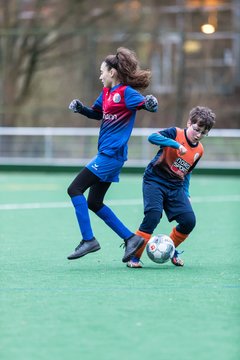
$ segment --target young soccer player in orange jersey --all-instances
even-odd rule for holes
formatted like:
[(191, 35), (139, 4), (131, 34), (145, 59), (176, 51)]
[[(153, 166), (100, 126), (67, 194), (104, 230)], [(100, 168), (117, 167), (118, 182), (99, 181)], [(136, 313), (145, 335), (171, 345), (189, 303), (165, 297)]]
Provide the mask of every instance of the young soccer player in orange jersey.
[[(216, 117), (212, 110), (206, 107), (197, 106), (190, 111), (189, 117), (187, 123), (187, 128), (183, 129), (173, 127), (165, 129), (150, 135), (148, 139), (150, 143), (160, 146), (160, 149), (147, 167), (144, 174), (143, 183), (144, 218), (136, 234), (145, 239), (144, 244), (127, 263), (127, 266), (133, 268), (142, 268), (140, 258), (146, 245), (160, 221), (164, 209), (169, 222), (174, 220), (178, 223), (171, 231), (170, 236), (173, 241), (176, 248), (187, 238), (195, 226), (196, 221), (194, 212), (191, 205), (189, 191), (189, 184), (191, 173), (203, 154), (204, 150), (200, 140), (209, 133), (215, 122)], [(185, 262), (179, 257), (179, 253), (176, 249), (171, 261), (176, 266), (183, 266)]]

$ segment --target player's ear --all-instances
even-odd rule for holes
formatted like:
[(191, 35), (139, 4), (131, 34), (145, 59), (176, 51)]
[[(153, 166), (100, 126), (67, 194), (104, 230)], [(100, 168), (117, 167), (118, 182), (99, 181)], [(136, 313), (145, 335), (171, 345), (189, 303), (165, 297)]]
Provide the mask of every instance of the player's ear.
[(187, 127), (190, 127), (192, 124), (190, 119), (188, 119), (187, 123)]
[(111, 67), (110, 73), (111, 77), (114, 77), (115, 76), (117, 72), (116, 69), (112, 68)]

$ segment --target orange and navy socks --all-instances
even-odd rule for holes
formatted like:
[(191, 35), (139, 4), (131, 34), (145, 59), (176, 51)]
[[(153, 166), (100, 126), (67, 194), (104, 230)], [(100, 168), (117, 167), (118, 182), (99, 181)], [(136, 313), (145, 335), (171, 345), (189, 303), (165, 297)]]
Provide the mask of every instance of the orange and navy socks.
[(175, 226), (172, 230), (171, 234), (169, 235), (172, 240), (173, 240), (173, 241), (176, 249), (188, 236), (188, 234), (184, 234), (177, 231)]
[(136, 253), (133, 255), (140, 259), (145, 248), (152, 235), (141, 231), (139, 230), (138, 230), (134, 233), (137, 235), (143, 238), (144, 239), (144, 243), (140, 249), (138, 249)]

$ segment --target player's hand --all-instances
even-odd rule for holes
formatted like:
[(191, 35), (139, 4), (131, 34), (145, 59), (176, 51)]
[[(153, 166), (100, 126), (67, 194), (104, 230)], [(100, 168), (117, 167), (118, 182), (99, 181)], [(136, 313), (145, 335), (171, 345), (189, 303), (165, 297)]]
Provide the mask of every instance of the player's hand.
[(147, 95), (145, 98), (145, 106), (146, 110), (150, 111), (151, 112), (157, 112), (158, 108), (158, 100), (152, 95)]
[(71, 110), (75, 113), (81, 113), (82, 109), (83, 109), (83, 105), (80, 100), (76, 99), (74, 99), (74, 101), (73, 99), (69, 105), (69, 109)]
[(182, 145), (181, 144), (178, 150), (180, 155), (184, 155), (187, 151), (187, 149)]

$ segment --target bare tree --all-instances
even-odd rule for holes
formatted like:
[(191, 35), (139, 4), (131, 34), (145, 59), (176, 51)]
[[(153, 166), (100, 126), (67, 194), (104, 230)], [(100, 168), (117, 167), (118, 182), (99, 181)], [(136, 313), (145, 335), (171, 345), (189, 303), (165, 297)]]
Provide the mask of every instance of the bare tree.
[[(100, 19), (106, 17), (111, 12), (111, 8), (107, 7), (96, 8), (96, 1), (88, 0), (63, 0), (60, 4), (53, 0), (25, 0), (20, 1), (14, 0), (0, 0), (1, 7), (2, 29), (0, 34), (1, 38), (1, 63), (3, 71), (1, 75), (2, 79), (2, 102), (1, 106), (2, 120), (2, 124), (7, 125), (11, 125), (13, 112), (16, 117), (16, 109), (23, 105), (28, 97), (33, 79), (39, 69), (56, 66), (56, 61), (63, 63), (66, 57), (74, 56), (80, 49), (70, 49), (68, 43), (78, 36), (87, 32), (91, 26)], [(112, 1), (113, 5), (117, 1)]]
[[(68, 101), (77, 96), (90, 105), (101, 89), (101, 85), (98, 81), (100, 61), (109, 53), (114, 53), (119, 46), (126, 46), (136, 51), (141, 61), (141, 65), (152, 70), (152, 81), (148, 91), (159, 97), (161, 114), (157, 117), (143, 112), (138, 115), (139, 123), (145, 126), (167, 126), (174, 124), (181, 126), (187, 112), (191, 107), (200, 102), (214, 108), (225, 106), (218, 116), (217, 126), (222, 126), (226, 118), (231, 119), (232, 127), (239, 123), (239, 20), (239, 0), (230, 0), (225, 4), (213, 6), (185, 6), (185, 0), (167, 1), (163, 0), (28, 0), (0, 0), (0, 120), (2, 125), (32, 125), (49, 126), (60, 125), (77, 126), (76, 118), (67, 111)], [(206, 36), (201, 33), (200, 26), (206, 15), (210, 14), (213, 8), (218, 10), (218, 31), (211, 36)], [(195, 52), (187, 51), (186, 45), (189, 41), (199, 45)], [(89, 126), (89, 121), (81, 119), (81, 126)], [(233, 22), (230, 15), (234, 10)]]

